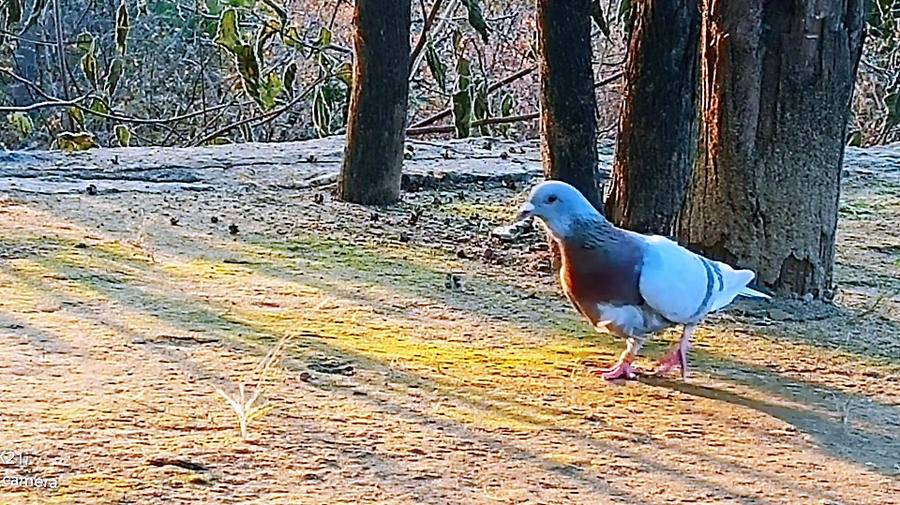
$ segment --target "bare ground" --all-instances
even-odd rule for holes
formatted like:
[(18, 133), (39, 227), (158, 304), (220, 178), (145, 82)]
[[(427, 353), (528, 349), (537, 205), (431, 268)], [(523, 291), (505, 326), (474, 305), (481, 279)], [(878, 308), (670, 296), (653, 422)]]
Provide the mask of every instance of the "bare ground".
[[(569, 310), (550, 276), (542, 239), (535, 233), (511, 245), (488, 236), (493, 226), (506, 223), (523, 197), (523, 186), (471, 182), (405, 194), (402, 205), (373, 210), (332, 201), (326, 190), (251, 184), (193, 191), (34, 194), (10, 190), (0, 202), (0, 459), (5, 475), (57, 479), (57, 490), (0, 481), (0, 503), (587, 503), (900, 504), (900, 183), (863, 171), (848, 175), (843, 199), (837, 274), (839, 294), (834, 305), (784, 300), (768, 304), (744, 304), (710, 320), (698, 334), (689, 381), (647, 379), (609, 385), (588, 373), (587, 362), (614, 360), (623, 343), (594, 333)], [(282, 362), (264, 378), (267, 409), (250, 423), (250, 440), (241, 440), (235, 416), (214, 385), (234, 394), (239, 384), (256, 385), (260, 360), (283, 337), (289, 336)], [(676, 335), (673, 330), (648, 348), (642, 364), (649, 367)]]

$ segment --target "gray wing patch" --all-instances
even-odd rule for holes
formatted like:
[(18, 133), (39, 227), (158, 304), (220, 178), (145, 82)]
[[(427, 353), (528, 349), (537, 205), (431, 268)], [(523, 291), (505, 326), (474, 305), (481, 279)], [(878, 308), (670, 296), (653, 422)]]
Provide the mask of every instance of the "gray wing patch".
[(693, 320), (709, 309), (712, 296), (714, 292), (722, 292), (724, 289), (724, 282), (721, 270), (716, 264), (709, 261), (702, 257), (700, 257), (705, 269), (707, 277), (707, 286), (705, 295), (702, 301), (694, 313), (690, 316), (689, 320)]

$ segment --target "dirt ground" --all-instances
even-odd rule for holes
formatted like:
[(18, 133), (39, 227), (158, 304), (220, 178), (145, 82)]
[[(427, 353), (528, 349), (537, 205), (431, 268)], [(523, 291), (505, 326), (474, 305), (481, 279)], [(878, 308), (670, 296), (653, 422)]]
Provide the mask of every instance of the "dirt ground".
[[(842, 202), (837, 273), (839, 293), (833, 305), (787, 301), (736, 305), (698, 330), (689, 381), (652, 379), (607, 384), (589, 373), (587, 363), (613, 361), (623, 343), (592, 332), (566, 304), (549, 273), (542, 239), (536, 232), (510, 245), (489, 236), (492, 227), (509, 221), (526, 188), (468, 185), (404, 194), (403, 204), (374, 210), (332, 201), (327, 190), (253, 188), (240, 190), (40, 195), (10, 192), (0, 202), (0, 461), (6, 478), (0, 483), (0, 503), (166, 504), (175, 503), (375, 503), (900, 504), (900, 185), (865, 174), (848, 178)], [(241, 383), (249, 394), (260, 388), (266, 405), (241, 439), (235, 414), (215, 387), (235, 396)], [(640, 363), (649, 368), (678, 333), (673, 329), (648, 347)], [(285, 337), (284, 351), (264, 375), (259, 367), (267, 352)]]

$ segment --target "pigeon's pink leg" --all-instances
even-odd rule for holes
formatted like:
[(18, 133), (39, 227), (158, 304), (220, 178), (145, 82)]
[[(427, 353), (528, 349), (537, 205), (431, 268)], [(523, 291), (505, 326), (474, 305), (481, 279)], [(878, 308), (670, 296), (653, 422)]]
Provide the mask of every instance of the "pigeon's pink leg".
[(688, 376), (688, 352), (690, 348), (690, 341), (695, 325), (685, 325), (681, 339), (677, 344), (673, 345), (663, 358), (660, 360), (659, 365), (655, 373), (657, 375), (663, 375), (675, 368), (680, 368), (683, 380)]
[(595, 370), (594, 373), (606, 380), (614, 380), (622, 378), (629, 379), (634, 379), (638, 371), (632, 364), (635, 357), (641, 345), (635, 338), (628, 338), (626, 342), (626, 348), (622, 353), (618, 361), (613, 367), (606, 369)]

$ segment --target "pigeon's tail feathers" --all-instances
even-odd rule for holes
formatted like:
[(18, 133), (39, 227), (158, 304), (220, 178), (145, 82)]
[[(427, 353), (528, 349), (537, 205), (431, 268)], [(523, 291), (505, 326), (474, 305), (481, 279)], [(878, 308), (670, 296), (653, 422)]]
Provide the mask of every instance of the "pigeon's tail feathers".
[(748, 270), (742, 270), (734, 269), (730, 266), (721, 262), (713, 262), (722, 276), (722, 290), (716, 294), (709, 310), (711, 312), (717, 311), (732, 303), (739, 296), (745, 296), (744, 293), (754, 291), (746, 286), (755, 279), (755, 272)]
[(751, 298), (771, 299), (771, 295), (766, 294), (748, 287), (740, 291), (739, 296)]

